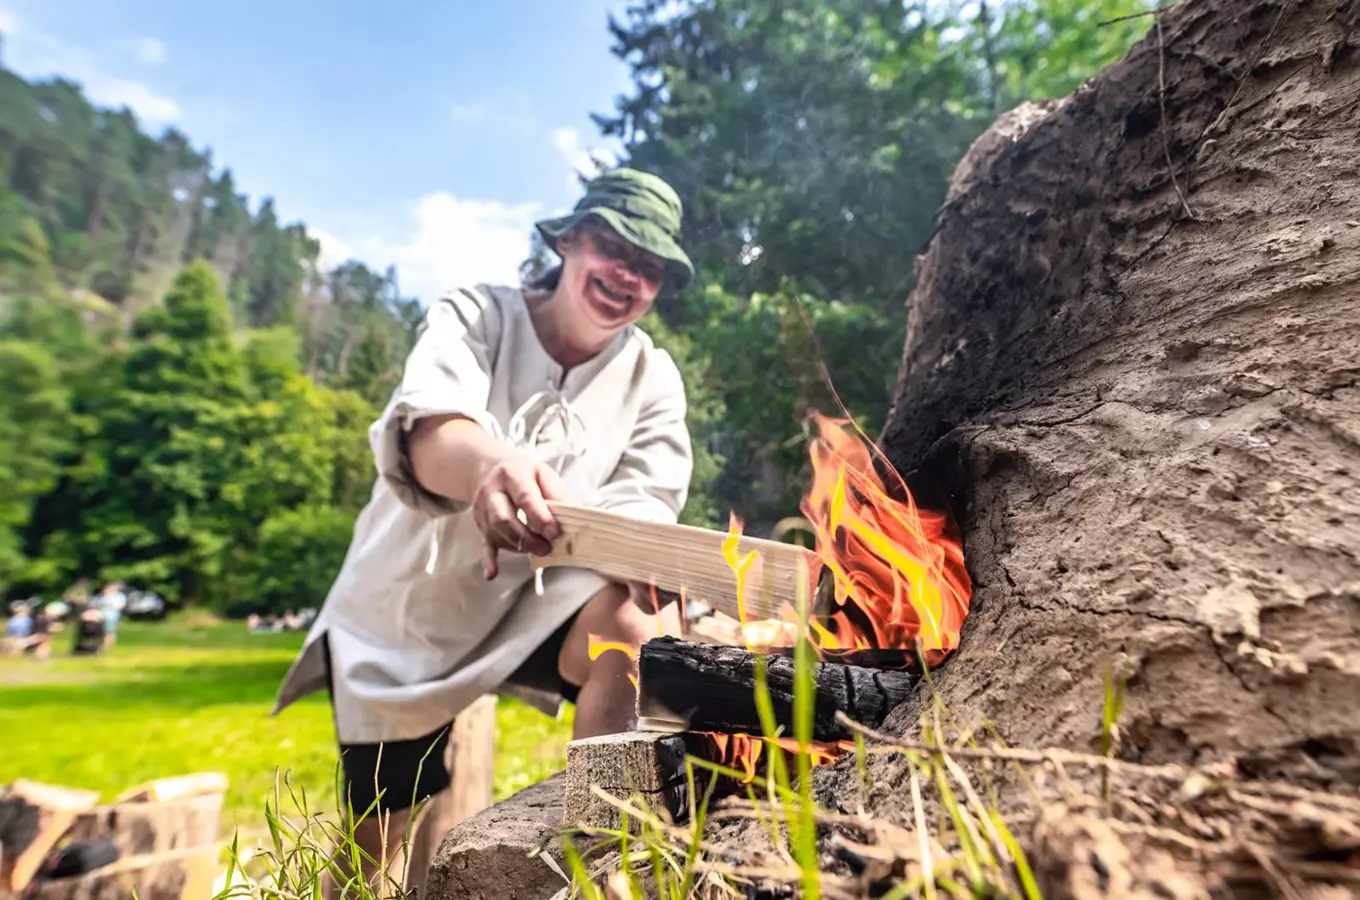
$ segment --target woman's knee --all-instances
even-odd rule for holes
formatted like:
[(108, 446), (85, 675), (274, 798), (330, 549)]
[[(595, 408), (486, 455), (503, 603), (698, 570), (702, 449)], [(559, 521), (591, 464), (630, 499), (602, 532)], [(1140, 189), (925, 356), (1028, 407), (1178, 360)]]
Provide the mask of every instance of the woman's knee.
[(598, 662), (611, 669), (619, 667), (624, 651), (617, 649), (605, 650), (594, 660), (590, 659), (591, 635), (598, 640), (622, 645), (634, 651), (646, 641), (662, 633), (673, 632), (679, 624), (671, 621), (677, 614), (671, 609), (662, 610), (660, 615), (644, 609), (634, 601), (626, 585), (612, 584), (593, 597), (577, 615), (559, 654), (559, 672), (563, 678), (576, 685), (583, 684), (593, 665)]

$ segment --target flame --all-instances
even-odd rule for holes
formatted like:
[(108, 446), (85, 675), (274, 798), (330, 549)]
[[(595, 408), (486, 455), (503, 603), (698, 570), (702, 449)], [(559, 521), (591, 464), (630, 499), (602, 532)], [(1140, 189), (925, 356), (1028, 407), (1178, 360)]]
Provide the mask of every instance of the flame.
[[(755, 780), (760, 762), (767, 747), (775, 747), (787, 753), (794, 754), (801, 752), (798, 743), (789, 737), (765, 738), (743, 733), (693, 732), (694, 735), (701, 735), (711, 742), (714, 752), (705, 755), (719, 765), (741, 772), (743, 783), (749, 783)], [(828, 764), (833, 762), (846, 752), (854, 749), (854, 742), (840, 741), (828, 744), (812, 744), (807, 750), (812, 766)]]
[(723, 542), (721, 550), (725, 560), (734, 573), (737, 582), (736, 591), (739, 622), (744, 627), (749, 623), (745, 608), (746, 589), (750, 566), (758, 557), (758, 552), (753, 550), (738, 557), (739, 542), (743, 532), (743, 522), (733, 513), (729, 513), (729, 534)]
[(616, 651), (624, 653), (632, 660), (636, 662), (639, 656), (640, 650), (637, 645), (618, 641), (609, 640), (591, 632), (588, 636), (588, 655), (592, 662), (605, 652)]
[(816, 551), (834, 579), (835, 608), (811, 628), (813, 642), (821, 649), (911, 648), (919, 641), (928, 664), (935, 665), (958, 646), (960, 630), (969, 608), (972, 584), (965, 568), (961, 541), (948, 514), (919, 508), (904, 482), (894, 474), (896, 491), (889, 489), (874, 467), (870, 444), (847, 429), (848, 422), (813, 414), (819, 432), (810, 449), (814, 482), (801, 507), (816, 536)]

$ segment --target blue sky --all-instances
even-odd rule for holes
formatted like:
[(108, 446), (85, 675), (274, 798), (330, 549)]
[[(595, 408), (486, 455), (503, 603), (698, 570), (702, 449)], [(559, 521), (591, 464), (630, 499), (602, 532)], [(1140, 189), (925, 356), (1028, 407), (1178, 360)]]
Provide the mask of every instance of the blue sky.
[(353, 255), (375, 265), (398, 264), (404, 292), (426, 299), (453, 283), (510, 277), (525, 253), (532, 219), (569, 207), (576, 197), (572, 176), (588, 150), (610, 151), (588, 116), (613, 110), (615, 96), (629, 88), (627, 67), (610, 53), (607, 13), (623, 13), (624, 0), (455, 0), (391, 5), (351, 0), (240, 0), (229, 4), (149, 0), (0, 0), (4, 64), (26, 76), (61, 74), (83, 83), (90, 96), (103, 105), (129, 105), (152, 131), (173, 124), (233, 172), (254, 203), (271, 194), (285, 220), (302, 220), (322, 239), (327, 262)]

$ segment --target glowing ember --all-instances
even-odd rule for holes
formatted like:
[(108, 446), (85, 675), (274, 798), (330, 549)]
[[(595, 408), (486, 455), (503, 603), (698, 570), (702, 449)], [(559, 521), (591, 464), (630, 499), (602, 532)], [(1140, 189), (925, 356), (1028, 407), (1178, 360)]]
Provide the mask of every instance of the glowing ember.
[[(732, 734), (717, 732), (694, 732), (695, 735), (701, 735), (710, 741), (715, 751), (711, 758), (716, 763), (741, 773), (743, 784), (754, 781), (766, 747), (772, 745), (788, 753), (799, 753), (798, 742), (788, 738), (778, 738), (768, 739), (743, 733)], [(812, 766), (821, 765), (833, 762), (846, 752), (855, 748), (853, 742), (843, 741), (832, 744), (812, 744), (808, 752)]]

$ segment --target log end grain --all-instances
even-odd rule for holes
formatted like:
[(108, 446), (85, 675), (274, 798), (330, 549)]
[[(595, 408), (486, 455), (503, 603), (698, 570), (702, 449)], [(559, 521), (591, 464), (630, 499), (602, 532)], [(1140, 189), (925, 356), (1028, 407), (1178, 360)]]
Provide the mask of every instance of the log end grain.
[(621, 800), (640, 793), (650, 804), (660, 803), (674, 816), (679, 814), (688, 803), (688, 785), (686, 775), (686, 744), (683, 735), (663, 732), (631, 732), (570, 741), (567, 746), (568, 761), (563, 822), (567, 827), (616, 827), (621, 819), (618, 810), (591, 790), (593, 785)]

